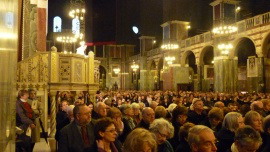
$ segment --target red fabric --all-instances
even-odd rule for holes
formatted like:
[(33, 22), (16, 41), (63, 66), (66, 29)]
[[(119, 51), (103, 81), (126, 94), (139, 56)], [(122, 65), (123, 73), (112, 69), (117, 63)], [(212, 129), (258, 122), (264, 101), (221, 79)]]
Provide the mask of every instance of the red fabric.
[(82, 134), (83, 140), (85, 147), (90, 147), (90, 143), (88, 138), (86, 126), (82, 126), (81, 128), (81, 132)]
[(22, 102), (24, 106), (27, 111), (27, 114), (28, 118), (32, 119), (33, 118), (32, 114), (33, 112), (29, 103), (25, 102)]

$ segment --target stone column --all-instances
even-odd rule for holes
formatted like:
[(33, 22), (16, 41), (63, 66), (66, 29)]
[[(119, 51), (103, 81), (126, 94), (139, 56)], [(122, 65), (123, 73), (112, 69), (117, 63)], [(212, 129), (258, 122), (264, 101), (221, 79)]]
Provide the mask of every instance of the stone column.
[(45, 52), (46, 50), (46, 42), (47, 26), (47, 5), (48, 1), (46, 0), (37, 0), (38, 3), (37, 4), (37, 35), (37, 51)]
[(202, 91), (202, 85), (203, 71), (203, 65), (197, 64), (197, 90), (195, 91)]
[(265, 86), (266, 88), (265, 81), (265, 70), (264, 57), (259, 57), (258, 59), (257, 57), (258, 69), (258, 83), (255, 83), (259, 86), (256, 88), (258, 88), (257, 92), (265, 92)]
[(94, 73), (95, 75), (94, 71), (95, 69), (94, 58), (94, 54), (91, 50), (88, 54), (88, 63), (89, 67), (88, 72), (89, 73), (88, 82), (90, 84), (94, 84), (95, 80)]
[(215, 83), (214, 81), (215, 89), (215, 91), (222, 92), (233, 92), (237, 91), (237, 81), (238, 71), (237, 73), (238, 61), (235, 59), (230, 59), (229, 57), (225, 56), (221, 56), (219, 57), (215, 57), (214, 70)]
[(57, 108), (56, 103), (57, 103), (56, 99), (56, 95), (57, 91), (50, 91), (50, 95), (51, 107), (51, 112), (50, 116), (51, 114), (50, 123), (51, 128), (49, 129), (51, 129), (50, 133), (50, 137), (54, 137), (56, 132), (56, 113), (57, 111), (56, 106)]
[(147, 70), (147, 58), (145, 57), (140, 57), (140, 64), (139, 62), (140, 66), (139, 64), (140, 70), (140, 86), (139, 90), (148, 90), (149, 88), (148, 77), (149, 79), (149, 70)]

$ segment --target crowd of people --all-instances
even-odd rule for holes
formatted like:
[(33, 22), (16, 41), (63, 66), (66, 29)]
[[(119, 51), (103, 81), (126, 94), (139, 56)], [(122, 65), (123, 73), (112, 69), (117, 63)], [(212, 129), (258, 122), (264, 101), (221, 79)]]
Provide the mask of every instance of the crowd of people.
[[(82, 93), (74, 99), (71, 95), (60, 95), (60, 108), (56, 116), (57, 125), (56, 127), (57, 131), (55, 137), (57, 141), (59, 152), (81, 152), (85, 151), (110, 152), (189, 152), (244, 152), (249, 151), (270, 152), (270, 94), (264, 93), (237, 93), (197, 92), (178, 91), (180, 92), (166, 91), (138, 91), (131, 90), (127, 91), (115, 91), (97, 92), (95, 100), (93, 102)], [(33, 119), (32, 122), (27, 123), (28, 128), (35, 124)], [(18, 101), (22, 102), (27, 99), (22, 98)], [(29, 119), (27, 110), (26, 110), (25, 114)]]

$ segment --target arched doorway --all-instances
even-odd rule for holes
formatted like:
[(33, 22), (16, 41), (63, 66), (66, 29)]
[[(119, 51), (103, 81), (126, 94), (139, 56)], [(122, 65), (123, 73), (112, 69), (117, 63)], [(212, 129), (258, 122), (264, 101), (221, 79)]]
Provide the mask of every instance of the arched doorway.
[(214, 61), (214, 50), (213, 46), (207, 46), (202, 50), (200, 58), (201, 69), (201, 73), (202, 77), (201, 76), (202, 82), (202, 88), (201, 86), (202, 91), (213, 91), (214, 89), (214, 65), (213, 67)]
[(106, 87), (106, 69), (102, 66), (100, 64), (99, 69), (100, 74), (99, 77), (100, 75), (99, 80), (99, 86), (100, 90), (104, 90)]
[(256, 81), (256, 77), (258, 77), (257, 66), (257, 61), (256, 56), (257, 58), (255, 46), (251, 39), (247, 38), (241, 38), (237, 45), (236, 44), (235, 51), (237, 52), (238, 62), (238, 86), (237, 90), (240, 91), (249, 91), (249, 92), (258, 90), (256, 89), (257, 85), (255, 81)]

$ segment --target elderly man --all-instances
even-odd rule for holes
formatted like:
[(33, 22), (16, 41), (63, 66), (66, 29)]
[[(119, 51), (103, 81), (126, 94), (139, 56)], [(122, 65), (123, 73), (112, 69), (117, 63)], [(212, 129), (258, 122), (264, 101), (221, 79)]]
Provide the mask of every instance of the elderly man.
[(194, 109), (192, 111), (188, 113), (188, 116), (187, 121), (194, 123), (195, 125), (199, 125), (197, 124), (201, 123), (206, 120), (207, 116), (204, 112), (203, 114), (204, 106), (203, 101), (197, 98), (194, 98), (192, 104), (192, 106), (190, 106)]
[(149, 128), (150, 132), (154, 133), (154, 134), (156, 137), (156, 141), (158, 145), (158, 152), (172, 152), (174, 151), (173, 148), (167, 139), (172, 138), (174, 134), (174, 127), (166, 120), (162, 118), (154, 120), (151, 124)]
[(155, 120), (155, 113), (153, 109), (149, 107), (147, 107), (143, 109), (142, 114), (142, 118), (141, 122), (137, 125), (137, 128), (142, 128), (149, 129), (150, 124)]
[(217, 101), (214, 105), (214, 107), (217, 107), (223, 110), (225, 106), (223, 102), (219, 101)]
[(98, 102), (96, 105), (95, 111), (93, 111), (93, 119), (95, 119), (96, 120), (107, 116), (107, 112), (106, 105), (104, 102)]
[(209, 128), (205, 126), (201, 125), (197, 125), (193, 127), (189, 130), (188, 137), (188, 142), (190, 146), (192, 152), (216, 152), (217, 150), (216, 143), (216, 139), (214, 134), (212, 130)]
[(74, 121), (72, 122), (68, 125), (63, 128), (60, 132), (59, 143), (58, 142), (59, 150), (57, 151), (70, 152), (78, 152), (89, 151), (91, 148), (94, 142), (95, 136), (94, 138), (94, 133), (93, 129), (94, 125), (91, 121), (91, 112), (89, 108), (85, 105), (81, 104), (74, 107), (73, 111), (74, 117)]

